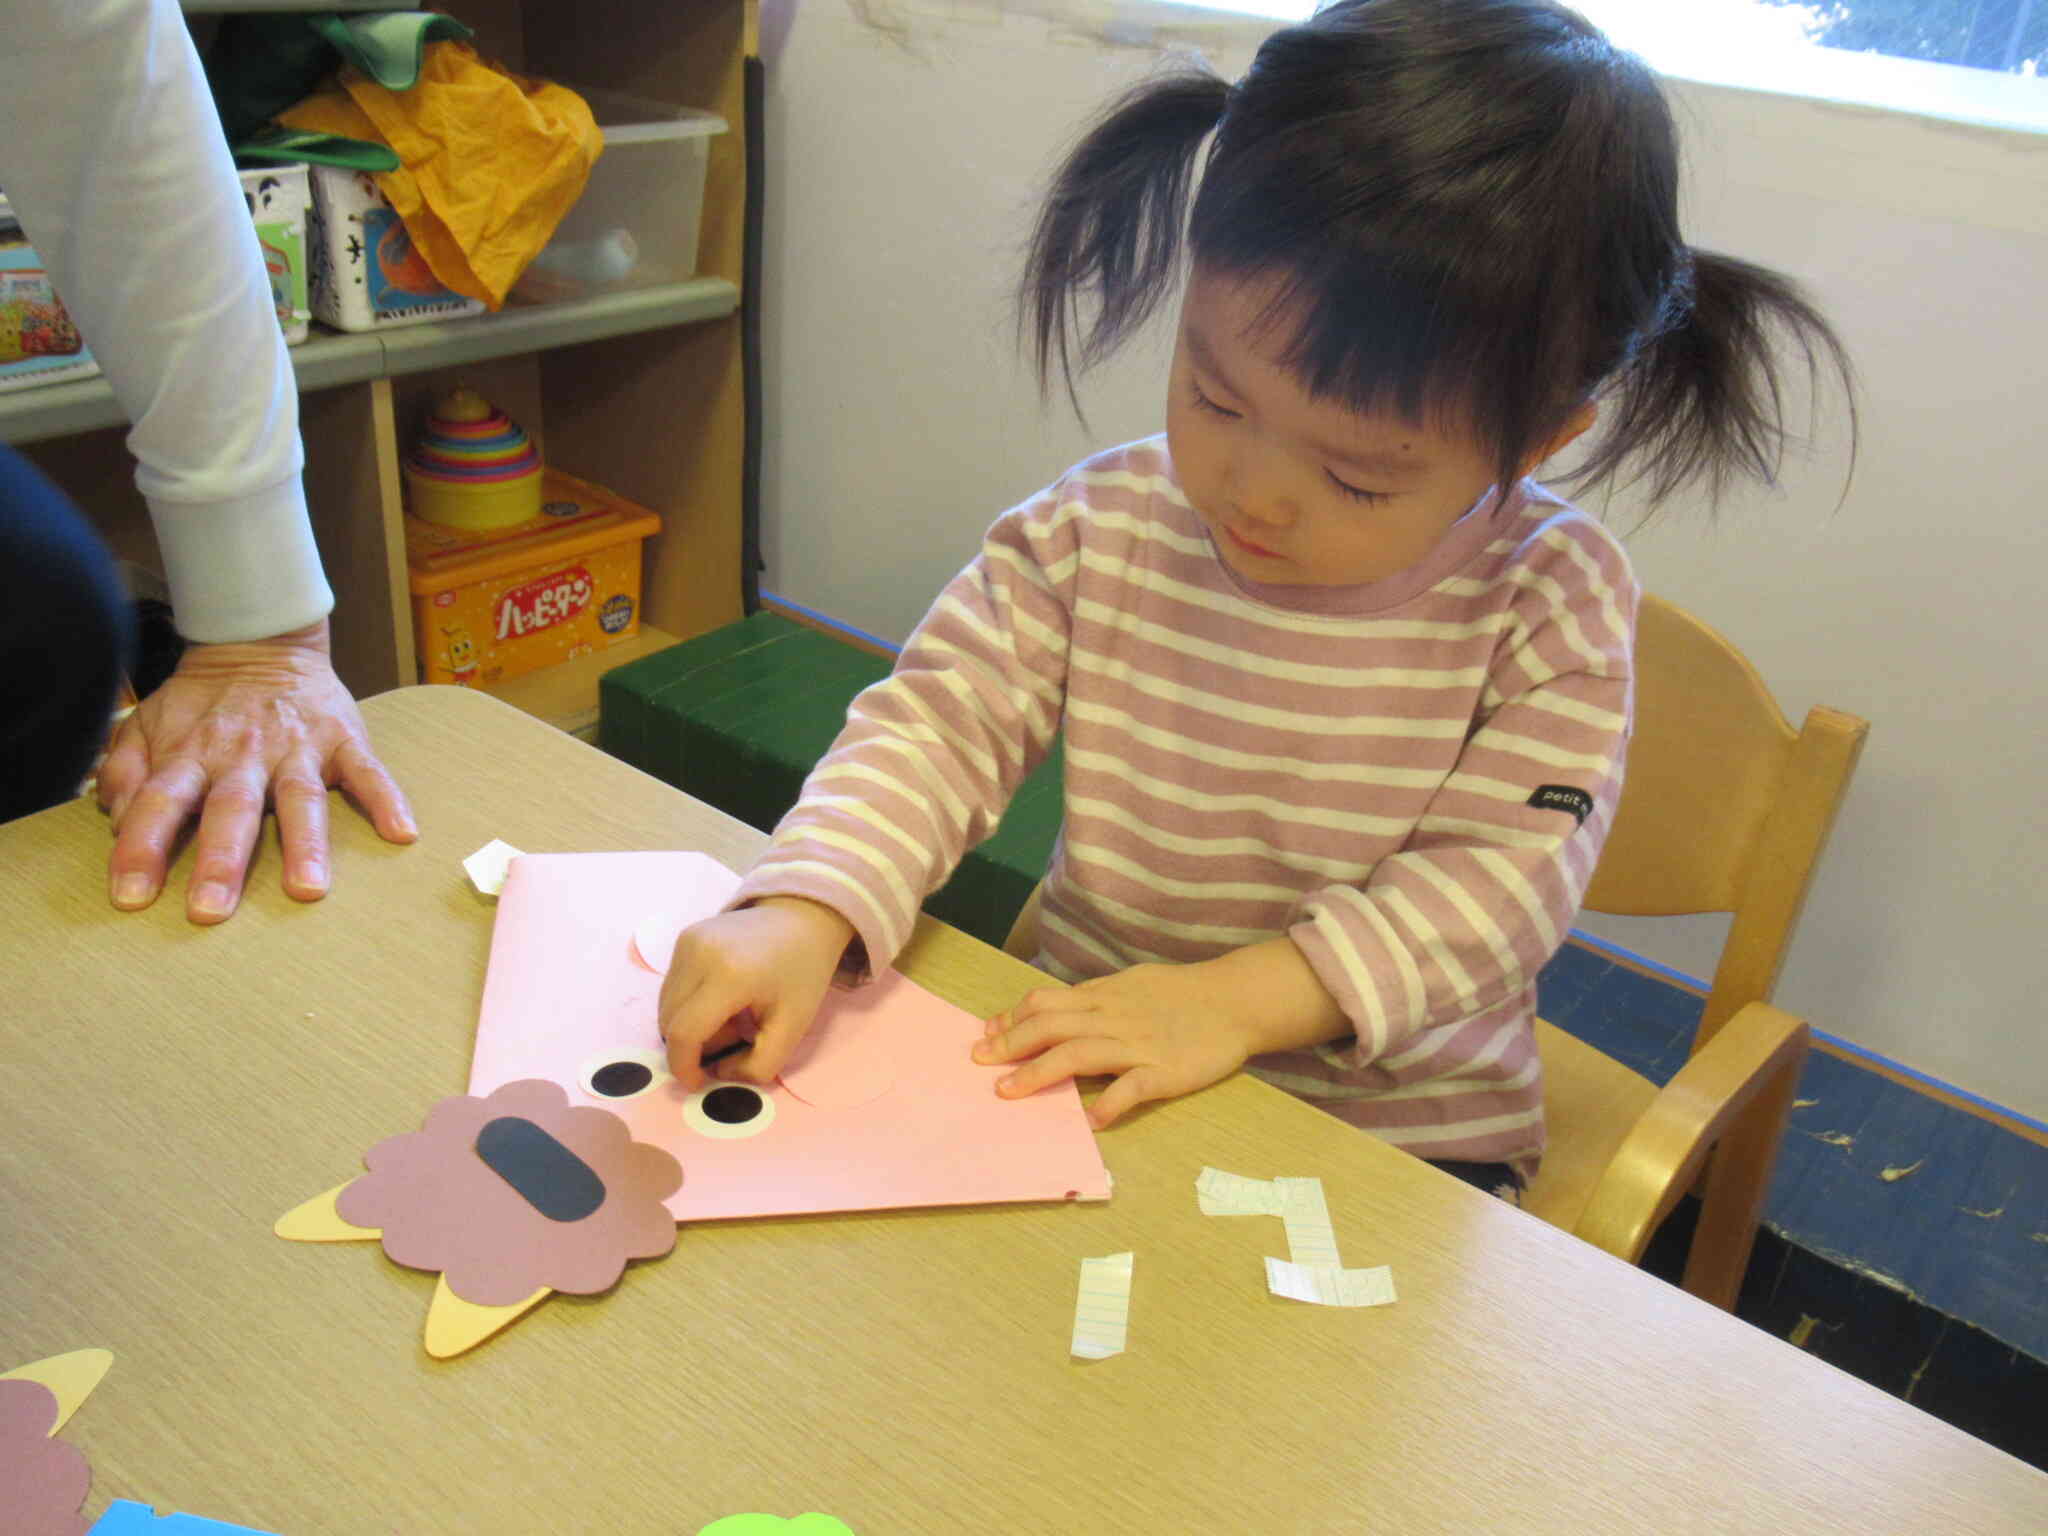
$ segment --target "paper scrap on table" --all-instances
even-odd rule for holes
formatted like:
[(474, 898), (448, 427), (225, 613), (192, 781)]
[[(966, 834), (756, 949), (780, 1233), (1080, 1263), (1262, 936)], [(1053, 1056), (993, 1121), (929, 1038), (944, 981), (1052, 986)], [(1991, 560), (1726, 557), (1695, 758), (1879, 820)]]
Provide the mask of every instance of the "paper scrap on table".
[(1206, 1215), (1262, 1215), (1277, 1216), (1282, 1213), (1280, 1193), (1273, 1181), (1248, 1178), (1206, 1166), (1198, 1178), (1196, 1187), (1201, 1211)]
[(523, 855), (521, 850), (501, 840), (495, 839), (463, 860), (464, 867), (477, 890), (482, 894), (493, 896), (500, 894), (512, 860)]
[(1273, 1180), (1281, 1192), (1282, 1214), (1291, 1260), (1298, 1265), (1335, 1268), (1342, 1265), (1320, 1178), (1281, 1178)]
[(1126, 1252), (1081, 1260), (1071, 1351), (1074, 1356), (1090, 1359), (1106, 1358), (1122, 1353), (1126, 1346), (1133, 1253)]
[(1366, 1307), (1390, 1304), (1397, 1299), (1389, 1266), (1349, 1269), (1293, 1263), (1268, 1256), (1265, 1260), (1269, 1292), (1285, 1298), (1320, 1305), (1342, 1307)]
[(1258, 1180), (1205, 1167), (1197, 1181), (1198, 1204), (1205, 1215), (1264, 1215), (1281, 1217), (1285, 1226), (1291, 1261), (1301, 1265), (1337, 1267), (1341, 1262), (1320, 1178), (1311, 1177)]
[(1282, 1218), (1289, 1248), (1289, 1260), (1266, 1258), (1268, 1290), (1275, 1295), (1314, 1304), (1353, 1307), (1389, 1304), (1396, 1299), (1389, 1268), (1344, 1269), (1320, 1178), (1290, 1176), (1261, 1181), (1205, 1166), (1196, 1182), (1199, 1207), (1207, 1215), (1273, 1215)]
[(811, 1512), (787, 1519), (762, 1513), (743, 1513), (724, 1517), (700, 1528), (695, 1536), (855, 1536), (851, 1528), (834, 1517), (818, 1512)]
[(254, 1528), (184, 1513), (157, 1514), (149, 1505), (127, 1500), (115, 1500), (91, 1528), (87, 1536), (272, 1536)]

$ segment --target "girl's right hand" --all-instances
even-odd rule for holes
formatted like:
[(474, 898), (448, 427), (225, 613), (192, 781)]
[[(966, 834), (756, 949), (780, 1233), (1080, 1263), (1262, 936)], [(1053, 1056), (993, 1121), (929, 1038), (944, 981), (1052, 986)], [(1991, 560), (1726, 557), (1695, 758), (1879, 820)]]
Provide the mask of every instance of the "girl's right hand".
[(701, 1087), (708, 1076), (702, 1064), (703, 1055), (751, 1036), (752, 1048), (720, 1064), (720, 1074), (765, 1085), (778, 1074), (814, 1021), (856, 929), (833, 909), (799, 897), (768, 897), (746, 908), (720, 914), (684, 930), (678, 937), (661, 992), (658, 1014), (673, 1076), (689, 1092)]

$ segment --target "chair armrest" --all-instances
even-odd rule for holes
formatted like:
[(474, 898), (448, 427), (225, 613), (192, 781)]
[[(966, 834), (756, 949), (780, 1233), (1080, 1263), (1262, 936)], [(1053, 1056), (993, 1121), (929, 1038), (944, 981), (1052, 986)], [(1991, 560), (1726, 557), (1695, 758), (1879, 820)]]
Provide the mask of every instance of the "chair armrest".
[(1769, 1087), (1781, 1087), (1789, 1107), (1789, 1088), (1809, 1044), (1807, 1022), (1766, 1003), (1752, 1002), (1737, 1012), (1663, 1088), (1626, 1137), (1594, 1189), (1574, 1229), (1576, 1236), (1635, 1264), (1656, 1229), (1695, 1180), (1710, 1151), (1732, 1123)]

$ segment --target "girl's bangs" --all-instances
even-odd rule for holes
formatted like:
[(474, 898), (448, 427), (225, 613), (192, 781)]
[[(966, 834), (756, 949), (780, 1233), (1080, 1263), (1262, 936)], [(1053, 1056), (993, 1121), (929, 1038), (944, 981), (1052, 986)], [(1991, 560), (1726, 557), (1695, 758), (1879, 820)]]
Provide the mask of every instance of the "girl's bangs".
[(1393, 414), (1415, 425), (1468, 436), (1504, 465), (1513, 463), (1552, 401), (1533, 399), (1526, 380), (1540, 372), (1541, 341), (1529, 319), (1533, 296), (1500, 289), (1499, 274), (1462, 272), (1436, 254), (1445, 244), (1425, 238), (1350, 240), (1326, 227), (1319, 238), (1305, 241), (1279, 221), (1242, 218), (1220, 208), (1217, 232), (1198, 225), (1191, 231), (1192, 258), (1203, 270), (1270, 289), (1257, 329), (1310, 395), (1362, 414)]

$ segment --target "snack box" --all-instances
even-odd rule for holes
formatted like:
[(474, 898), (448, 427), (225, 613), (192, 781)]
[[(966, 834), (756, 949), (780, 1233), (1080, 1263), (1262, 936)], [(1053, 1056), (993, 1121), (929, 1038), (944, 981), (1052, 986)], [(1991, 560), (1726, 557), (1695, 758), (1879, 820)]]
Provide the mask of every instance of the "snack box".
[(415, 246), (406, 227), (370, 173), (323, 165), (310, 167), (311, 201), (311, 301), (313, 314), (324, 323), (345, 331), (359, 332), (478, 314), (486, 309), (483, 302), (456, 293), (440, 284)]
[(507, 529), (472, 532), (404, 518), (421, 681), (485, 687), (637, 637), (641, 586), (641, 541), (660, 530), (659, 515), (597, 486), (549, 467), (543, 473), (541, 517)]
[(102, 372), (51, 284), (37, 253), (28, 242), (6, 199), (0, 197), (0, 393), (42, 384), (88, 379)]
[(278, 318), (288, 346), (306, 340), (310, 326), (307, 226), (310, 198), (308, 167), (297, 164), (283, 164), (238, 172), (260, 244)]

